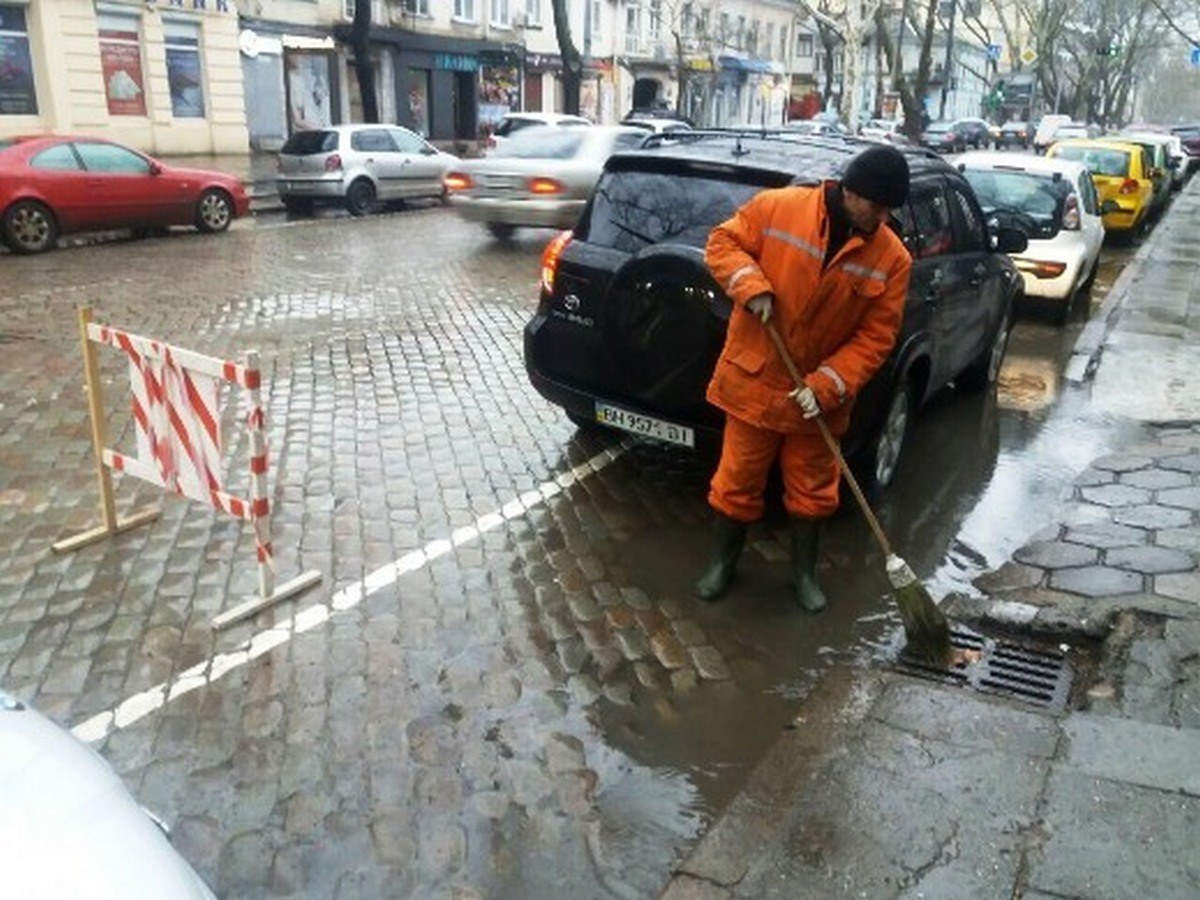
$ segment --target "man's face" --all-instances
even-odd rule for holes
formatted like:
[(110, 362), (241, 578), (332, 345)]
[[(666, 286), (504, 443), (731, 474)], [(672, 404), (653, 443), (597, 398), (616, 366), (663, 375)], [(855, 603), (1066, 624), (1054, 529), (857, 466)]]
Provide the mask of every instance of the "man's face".
[(848, 218), (853, 226), (860, 231), (868, 234), (873, 233), (882, 225), (888, 221), (890, 211), (888, 207), (865, 198), (848, 189), (843, 187), (843, 204)]

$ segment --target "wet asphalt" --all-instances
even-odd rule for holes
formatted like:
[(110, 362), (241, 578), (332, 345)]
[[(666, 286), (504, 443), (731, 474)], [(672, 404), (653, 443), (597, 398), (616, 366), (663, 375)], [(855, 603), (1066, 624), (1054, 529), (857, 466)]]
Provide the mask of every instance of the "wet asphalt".
[[(0, 685), (93, 742), (146, 805), (173, 825), (176, 845), (221, 896), (649, 897), (763, 756), (830, 661), (869, 660), (895, 628), (877, 554), (859, 518), (844, 513), (829, 526), (820, 571), (835, 605), (818, 619), (796, 614), (788, 597), (784, 524), (777, 511), (755, 530), (732, 595), (720, 605), (698, 605), (688, 591), (705, 544), (707, 460), (612, 435), (581, 434), (527, 385), (521, 361), (521, 328), (533, 309), (539, 252), (548, 232), (528, 232), (503, 245), (434, 205), (356, 221), (336, 214), (295, 222), (269, 215), (215, 238), (180, 232), (166, 238), (76, 246), (37, 258), (0, 257), (0, 347)], [(223, 358), (258, 347), (265, 364), (280, 577), (318, 569), (322, 586), (243, 625), (215, 634), (209, 620), (256, 589), (252, 536), (235, 521), (127, 478), (117, 480), (120, 511), (159, 504), (161, 521), (65, 557), (51, 553), (50, 542), (95, 523), (98, 510), (74, 308), (87, 302), (101, 321)], [(960, 589), (1007, 557), (1050, 515), (1081, 465), (1106, 452), (1123, 428), (1062, 378), (1074, 342), (1132, 250), (1111, 249), (1096, 286), (1063, 329), (1026, 315), (1017, 327), (995, 399), (945, 393), (922, 414), (898, 479), (878, 510), (895, 544), (938, 594)], [(102, 367), (112, 443), (131, 446), (124, 361), (106, 352)], [(248, 452), (235, 402), (225, 406), (230, 472), (243, 472)]]

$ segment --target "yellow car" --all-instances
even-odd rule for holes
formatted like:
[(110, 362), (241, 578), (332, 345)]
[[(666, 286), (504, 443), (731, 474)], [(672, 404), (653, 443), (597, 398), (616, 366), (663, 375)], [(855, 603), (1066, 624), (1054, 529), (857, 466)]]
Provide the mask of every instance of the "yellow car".
[[(1152, 162), (1145, 148), (1138, 144), (1117, 140), (1092, 139), (1058, 141), (1047, 150), (1047, 156), (1082, 162), (1090, 171), (1102, 206), (1107, 208), (1102, 218), (1106, 232), (1120, 232), (1136, 235), (1142, 234), (1147, 226), (1155, 188), (1151, 176)], [(1115, 205), (1107, 203), (1108, 199), (1114, 201)]]

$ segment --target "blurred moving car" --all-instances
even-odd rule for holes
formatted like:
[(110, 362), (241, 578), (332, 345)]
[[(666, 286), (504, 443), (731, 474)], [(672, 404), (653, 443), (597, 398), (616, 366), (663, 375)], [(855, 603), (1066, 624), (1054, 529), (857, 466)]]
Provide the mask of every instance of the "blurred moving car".
[(381, 203), (397, 200), (444, 197), (443, 178), (447, 170), (458, 158), (438, 150), (414, 132), (397, 125), (352, 124), (296, 132), (285, 142), (278, 155), (276, 184), (279, 195), (289, 213), (310, 214), (316, 204), (341, 204), (354, 216), (366, 215)]
[(496, 238), (507, 239), (519, 226), (566, 228), (574, 226), (608, 157), (616, 151), (638, 147), (650, 136), (644, 129), (622, 126), (591, 126), (587, 128), (561, 128), (547, 127), (526, 129), (497, 148), (493, 155), (480, 159), (462, 160), (444, 177), (451, 205), (468, 221), (482, 222)]
[(43, 898), (47, 900), (215, 900), (214, 894), (170, 843), (162, 827), (133, 798), (115, 772), (95, 751), (30, 707), (0, 691), (0, 846), (4, 850), (0, 873), (0, 896), (7, 898)]
[(42, 136), (0, 140), (0, 238), (16, 254), (33, 254), (54, 248), (61, 234), (119, 229), (146, 230), (176, 225), (192, 226), (207, 234), (226, 230), (234, 218), (247, 214), (250, 200), (240, 179), (224, 173), (171, 167), (141, 152), (109, 140), (69, 136)]
[(1101, 127), (1093, 123), (1072, 122), (1060, 124), (1055, 130), (1053, 138), (1054, 142), (1071, 139), (1091, 139), (1103, 137), (1104, 133)]
[(997, 150), (1009, 147), (1019, 147), (1023, 149), (1029, 149), (1033, 142), (1035, 130), (1031, 123), (1023, 120), (1012, 120), (1001, 125), (997, 136), (994, 141), (994, 145)]
[[(760, 190), (838, 177), (853, 156), (873, 144), (854, 138), (789, 140), (785, 132), (735, 133), (698, 131), (676, 142), (651, 136), (641, 149), (611, 156), (579, 223), (550, 242), (543, 255), (539, 308), (525, 329), (525, 366), (533, 386), (580, 427), (608, 427), (687, 447), (713, 445), (721, 433), (724, 417), (704, 399), (731, 313), (730, 302), (705, 265), (703, 248), (712, 229)], [(844, 448), (864, 477), (881, 486), (890, 482), (917, 409), (951, 381), (966, 390), (993, 385), (1007, 346), (1020, 276), (1004, 252), (1025, 247), (1025, 235), (1012, 230), (990, 232), (968, 183), (951, 166), (923, 150), (903, 148), (912, 173), (911, 196), (892, 221), (914, 258), (902, 328), (892, 353), (858, 398)], [(864, 276), (859, 286), (865, 294), (878, 289)], [(788, 241), (787, 233), (766, 238)]]
[(1010, 256), (1024, 279), (1024, 295), (1049, 300), (1054, 319), (1062, 324), (1066, 319), (1076, 292), (1091, 285), (1095, 277), (1104, 236), (1100, 202), (1088, 170), (1082, 163), (1056, 158), (987, 151), (963, 154), (956, 164), (974, 190), (985, 214), (999, 223), (1023, 229), (1029, 236), (1027, 248)]
[(1034, 137), (1033, 144), (1035, 151), (1043, 154), (1055, 140), (1055, 133), (1060, 126), (1071, 122), (1071, 116), (1063, 114), (1052, 113), (1043, 116), (1038, 122)]
[(663, 117), (652, 117), (628, 116), (623, 119), (621, 124), (630, 127), (639, 128), (652, 133), (668, 133), (693, 130), (691, 124), (681, 119), (674, 119)]
[(903, 120), (883, 119), (868, 119), (860, 130), (860, 136), (866, 139), (894, 144), (906, 144), (911, 143), (903, 130), (904, 124)]
[[(1103, 220), (1106, 231), (1136, 236), (1144, 234), (1149, 222), (1154, 186), (1149, 174), (1150, 160), (1147, 151), (1139, 145), (1115, 140), (1086, 140), (1076, 139), (1053, 144), (1047, 152), (1047, 156), (1081, 162), (1089, 169), (1104, 211)], [(1113, 199), (1116, 209), (1105, 202)]]
[(966, 145), (978, 149), (990, 147), (994, 141), (993, 126), (985, 120), (977, 117), (964, 117), (954, 120), (953, 127), (962, 135)]
[(949, 153), (965, 151), (968, 145), (965, 133), (957, 127), (957, 121), (942, 120), (930, 123), (921, 134), (920, 141), (921, 145), (940, 152)]
[(591, 121), (579, 115), (547, 112), (510, 112), (502, 117), (490, 134), (485, 142), (489, 152), (500, 146), (506, 141), (527, 128), (546, 127), (562, 127), (567, 128), (591, 126)]

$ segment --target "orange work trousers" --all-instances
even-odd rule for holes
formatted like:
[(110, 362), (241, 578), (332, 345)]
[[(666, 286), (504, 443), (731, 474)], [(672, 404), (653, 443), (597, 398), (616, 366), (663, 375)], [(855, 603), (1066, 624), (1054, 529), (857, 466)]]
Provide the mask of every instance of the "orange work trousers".
[(719, 464), (710, 486), (709, 503), (717, 511), (736, 521), (747, 523), (761, 519), (764, 509), (764, 493), (769, 471), (778, 454), (784, 490), (784, 505), (789, 515), (808, 518), (826, 518), (838, 508), (839, 466), (819, 433), (782, 433), (757, 427), (727, 414)]

